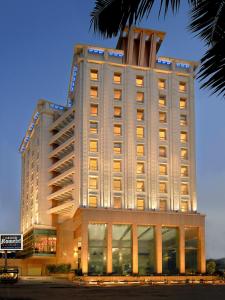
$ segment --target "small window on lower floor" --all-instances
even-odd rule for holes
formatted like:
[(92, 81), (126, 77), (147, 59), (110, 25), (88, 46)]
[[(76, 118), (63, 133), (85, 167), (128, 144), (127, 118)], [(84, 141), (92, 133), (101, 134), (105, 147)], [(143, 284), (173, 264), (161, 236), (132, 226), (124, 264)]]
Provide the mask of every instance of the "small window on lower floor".
[(165, 199), (160, 199), (159, 204), (159, 210), (162, 211), (166, 211), (167, 209), (167, 200)]
[(159, 192), (162, 193), (167, 193), (167, 183), (165, 182), (160, 182), (159, 185)]
[(142, 198), (137, 198), (137, 203), (136, 203), (138, 211), (139, 210), (144, 210), (145, 206), (144, 205), (144, 199)]
[(184, 183), (182, 183), (181, 186), (181, 195), (188, 195), (189, 193), (188, 184)]
[(97, 196), (95, 195), (89, 195), (89, 207), (97, 207)]
[(113, 199), (113, 207), (117, 209), (120, 209), (122, 206), (122, 201), (121, 196), (114, 196)]
[(181, 203), (180, 208), (181, 212), (187, 212), (188, 210), (188, 201), (181, 201)]

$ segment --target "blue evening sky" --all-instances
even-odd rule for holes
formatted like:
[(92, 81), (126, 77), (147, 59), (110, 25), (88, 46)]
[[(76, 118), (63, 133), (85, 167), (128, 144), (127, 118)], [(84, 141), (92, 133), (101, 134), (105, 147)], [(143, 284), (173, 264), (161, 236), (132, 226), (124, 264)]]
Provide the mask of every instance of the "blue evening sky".
[[(0, 233), (19, 232), (20, 171), (20, 156), (18, 148), (23, 137), (38, 99), (43, 98), (54, 101), (65, 105), (74, 44), (85, 43), (114, 47), (117, 39), (103, 40), (89, 31), (90, 19), (89, 14), (94, 4), (93, 0), (76, 1), (75, 0), (0, 0), (0, 101), (1, 105), (0, 118), (1, 137), (0, 142)], [(225, 101), (221, 97), (211, 96), (209, 91), (200, 90), (198, 81), (196, 87), (196, 121), (197, 161), (198, 210), (207, 215), (206, 221), (207, 257), (225, 257), (225, 161), (224, 157), (225, 151)], [(169, 14), (164, 21), (163, 17), (158, 20), (155, 11), (150, 15), (149, 19), (142, 22), (140, 26), (166, 31), (167, 35), (160, 51), (160, 55), (175, 57), (198, 61), (203, 53), (203, 43), (187, 30), (187, 7), (183, 3), (180, 13), (175, 16)]]

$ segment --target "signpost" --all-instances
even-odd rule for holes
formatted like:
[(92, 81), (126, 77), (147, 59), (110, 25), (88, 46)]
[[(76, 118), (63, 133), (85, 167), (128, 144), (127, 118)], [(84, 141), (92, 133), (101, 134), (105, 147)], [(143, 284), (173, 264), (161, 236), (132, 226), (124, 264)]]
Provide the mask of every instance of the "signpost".
[(4, 268), (7, 269), (7, 251), (14, 251), (23, 250), (23, 235), (21, 234), (0, 234), (0, 251), (4, 251), (4, 257), (5, 261)]

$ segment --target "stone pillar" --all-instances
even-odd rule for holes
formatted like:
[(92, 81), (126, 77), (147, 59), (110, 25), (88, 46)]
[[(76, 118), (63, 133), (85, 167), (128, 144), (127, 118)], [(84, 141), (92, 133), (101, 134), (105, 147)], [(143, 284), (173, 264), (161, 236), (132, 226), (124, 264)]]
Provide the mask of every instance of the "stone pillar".
[(199, 236), (198, 249), (198, 272), (203, 273), (207, 272), (206, 271), (206, 266), (205, 249), (205, 229), (204, 225), (200, 227), (199, 228), (199, 233), (198, 238)]
[(185, 272), (185, 232), (184, 227), (182, 224), (179, 228), (179, 273), (184, 274)]
[(82, 240), (81, 249), (81, 266), (83, 274), (87, 274), (88, 272), (88, 223), (84, 222), (83, 223), (81, 229), (81, 236)]
[(134, 224), (132, 226), (132, 243), (133, 249), (132, 253), (133, 259), (133, 266), (132, 270), (133, 274), (138, 274), (138, 247), (137, 230), (137, 226), (138, 225)]
[(161, 225), (156, 225), (155, 228), (155, 242), (156, 250), (155, 248), (156, 264), (156, 272), (157, 274), (161, 274), (162, 272), (162, 230)]
[(112, 225), (113, 224), (109, 223), (107, 225), (107, 273), (110, 274), (112, 273)]

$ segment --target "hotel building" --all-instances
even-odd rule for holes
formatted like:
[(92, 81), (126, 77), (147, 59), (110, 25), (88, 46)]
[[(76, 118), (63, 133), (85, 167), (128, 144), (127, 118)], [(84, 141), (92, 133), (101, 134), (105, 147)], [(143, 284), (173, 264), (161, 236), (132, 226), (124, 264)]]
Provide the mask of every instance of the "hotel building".
[(21, 211), (21, 231), (24, 235), (24, 258), (32, 269), (32, 261), (38, 262), (42, 267), (50, 263), (70, 263), (74, 269), (81, 269), (83, 274), (97, 275), (110, 274), (120, 275), (137, 274), (141, 275), (205, 273), (205, 216), (197, 211), (195, 161), (194, 77), (197, 64), (191, 61), (166, 57), (158, 57), (157, 53), (165, 36), (164, 32), (138, 28), (133, 28), (122, 33), (115, 49), (104, 48), (88, 45), (75, 45), (67, 104), (63, 106), (44, 100), (39, 100), (20, 148), (22, 160)]

